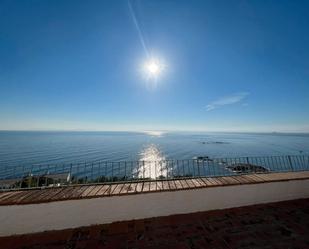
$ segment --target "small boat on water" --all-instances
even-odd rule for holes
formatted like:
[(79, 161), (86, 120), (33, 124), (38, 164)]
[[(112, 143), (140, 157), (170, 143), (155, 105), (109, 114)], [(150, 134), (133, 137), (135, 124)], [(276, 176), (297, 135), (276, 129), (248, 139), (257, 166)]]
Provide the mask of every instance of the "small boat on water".
[(250, 164), (251, 163), (236, 163), (228, 166), (226, 166), (226, 170), (227, 169), (235, 173), (264, 173), (269, 172), (269, 169), (266, 168), (262, 166)]

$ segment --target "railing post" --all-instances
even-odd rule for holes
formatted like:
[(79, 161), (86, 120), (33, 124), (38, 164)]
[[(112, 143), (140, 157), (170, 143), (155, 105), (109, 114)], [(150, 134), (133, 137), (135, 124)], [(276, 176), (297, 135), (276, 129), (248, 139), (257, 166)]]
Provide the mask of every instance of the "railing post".
[(290, 166), (291, 170), (294, 171), (291, 159), (291, 156), (289, 154), (288, 159)]
[(91, 175), (91, 181), (93, 181), (93, 174), (94, 164), (92, 162)]
[(304, 170), (306, 166), (305, 165), (305, 156), (301, 156), (302, 161), (301, 159), (302, 163), (302, 170)]
[(204, 159), (202, 163), (203, 169), (203, 176), (205, 176), (205, 163)]
[(113, 161), (112, 164), (112, 181), (114, 181), (114, 171), (113, 166), (114, 168)]
[(20, 181), (20, 185), (19, 188), (22, 188), (22, 185), (24, 173), (23, 170), (24, 172), (24, 167), (23, 165), (22, 173)]
[(185, 160), (187, 161), (186, 165), (187, 163), (187, 168), (188, 172), (187, 177), (189, 177), (192, 173), (191, 174), (191, 169), (190, 164), (191, 160)]
[(185, 175), (184, 162), (184, 160), (182, 160), (182, 169), (183, 173), (182, 171), (182, 177), (186, 176)]
[(145, 177), (145, 161), (143, 159), (143, 181)]
[(78, 184), (79, 178), (77, 177), (79, 177), (80, 165), (80, 163), (78, 163), (77, 166), (77, 171), (76, 176), (77, 174), (76, 180)]
[(101, 178), (101, 161), (99, 161), (98, 170), (97, 182), (99, 183)]
[(39, 172), (37, 176), (37, 185), (36, 183), (37, 187), (39, 187), (40, 173), (41, 169), (41, 165), (39, 165)]
[(134, 176), (134, 172), (133, 161), (131, 161), (130, 166), (131, 173), (132, 179), (136, 178)]
[(87, 178), (87, 162), (85, 162), (84, 167), (84, 175), (86, 172), (86, 176), (84, 176), (84, 183), (87, 183), (88, 179)]
[(195, 173), (195, 161), (197, 160), (193, 160), (192, 163), (193, 163), (192, 167), (193, 171), (193, 176), (194, 178), (196, 174)]
[(109, 180), (107, 178), (107, 162), (105, 162), (105, 181)]
[(71, 162), (70, 167), (70, 173), (69, 171), (70, 177), (69, 176), (70, 180), (70, 183), (73, 181), (71, 180), (73, 176), (72, 175), (72, 168), (73, 166)]
[(249, 157), (247, 157), (248, 170), (250, 168), (249, 165), (250, 164), (249, 161)]
[(155, 174), (154, 178), (156, 181), (157, 177), (157, 161), (155, 161)]
[[(121, 165), (120, 162), (118, 162), (118, 178), (121, 177), (121, 170), (120, 169), (121, 169)], [(119, 180), (119, 179), (118, 179)]]
[(45, 175), (45, 186), (47, 186), (48, 181), (48, 177), (47, 177), (49, 173), (49, 163), (47, 166), (47, 171)]
[(127, 166), (127, 161), (125, 161), (125, 167), (124, 178), (126, 181), (127, 176), (126, 178)]
[(31, 186), (32, 180), (32, 174), (33, 164), (30, 169), (30, 172), (28, 180), (28, 188), (32, 187)]
[[(197, 167), (198, 173), (198, 177), (200, 177), (200, 163), (201, 162), (197, 161)], [(203, 161), (204, 161), (204, 160), (203, 159)]]

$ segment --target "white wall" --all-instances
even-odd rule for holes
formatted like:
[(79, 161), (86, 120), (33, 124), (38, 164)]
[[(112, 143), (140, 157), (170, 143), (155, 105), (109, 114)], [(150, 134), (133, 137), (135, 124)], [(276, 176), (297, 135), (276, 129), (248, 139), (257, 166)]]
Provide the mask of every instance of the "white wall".
[(256, 204), (303, 198), (309, 198), (309, 180), (296, 180), (291, 181), (219, 187), (206, 188), (168, 192), (161, 192), (131, 195), (98, 198), (78, 200), (62, 201), (39, 204), (0, 206), (0, 236), (7, 236), (15, 234), (22, 234), (40, 232), (50, 230), (57, 230), (99, 224), (109, 223), (119, 221), (171, 215), (177, 214), (228, 208)]

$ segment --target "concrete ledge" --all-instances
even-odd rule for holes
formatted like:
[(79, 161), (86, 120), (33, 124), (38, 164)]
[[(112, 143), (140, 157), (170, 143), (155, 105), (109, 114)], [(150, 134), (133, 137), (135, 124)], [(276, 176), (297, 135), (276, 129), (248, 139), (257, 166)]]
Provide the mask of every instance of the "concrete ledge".
[(99, 198), (63, 201), (38, 204), (4, 206), (0, 206), (0, 236), (8, 236), (16, 234), (26, 234), (52, 230), (59, 230), (97, 224), (102, 224), (120, 221), (172, 215), (236, 207), (295, 199), (305, 198), (309, 198), (309, 179), (278, 182), (272, 182), (256, 184), (233, 185), (229, 186), (208, 188), (204, 188), (167, 192), (157, 192), (145, 194), (117, 196), (106, 198)]

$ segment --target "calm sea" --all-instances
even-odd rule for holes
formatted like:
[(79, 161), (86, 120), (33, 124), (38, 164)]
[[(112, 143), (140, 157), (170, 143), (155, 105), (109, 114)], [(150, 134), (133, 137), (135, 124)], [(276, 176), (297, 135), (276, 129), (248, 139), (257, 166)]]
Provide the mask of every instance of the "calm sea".
[(151, 132), (145, 133), (121, 132), (34, 132), (0, 131), (0, 167), (7, 167), (23, 165), (46, 163), (63, 163), (80, 162), (100, 160), (116, 161), (131, 160), (147, 160), (152, 161), (166, 159), (191, 159), (197, 156), (222, 157), (254, 156), (279, 155), (288, 155), (309, 154), (309, 134), (284, 134), (274, 133), (270, 134), (236, 133), (178, 133), (174, 132), (168, 133)]

